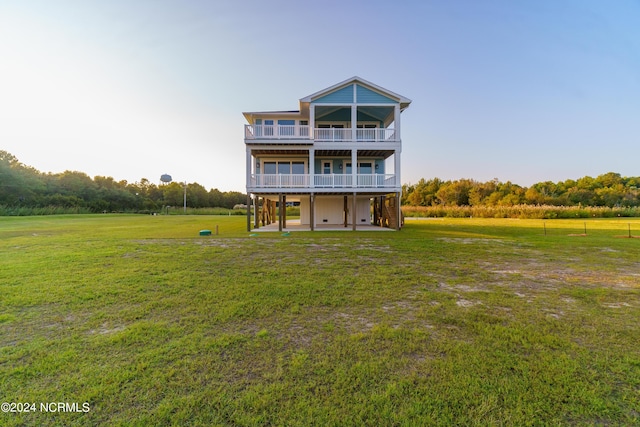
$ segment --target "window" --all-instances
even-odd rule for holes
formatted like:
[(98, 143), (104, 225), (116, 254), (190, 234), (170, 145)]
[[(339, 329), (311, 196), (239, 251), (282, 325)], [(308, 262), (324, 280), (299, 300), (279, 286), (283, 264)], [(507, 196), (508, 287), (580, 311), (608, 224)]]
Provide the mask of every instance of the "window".
[(265, 162), (264, 165), (264, 174), (276, 174), (276, 162)]
[(292, 162), (292, 173), (295, 174), (304, 174), (304, 162), (294, 162), (296, 161)]
[[(305, 174), (305, 162), (301, 161), (290, 161), (286, 160), (284, 161), (266, 161), (263, 163), (264, 169), (264, 174), (270, 175), (281, 174)], [(258, 171), (260, 170), (259, 163), (256, 168)]]
[(267, 136), (273, 136), (274, 132), (273, 126), (274, 124), (274, 120), (264, 120), (264, 135)]
[(281, 136), (294, 136), (295, 134), (295, 120), (278, 120), (278, 134)]
[(290, 174), (291, 172), (291, 163), (289, 162), (278, 162), (278, 174)]
[(372, 163), (370, 162), (360, 162), (359, 165), (358, 172), (361, 174), (372, 174), (373, 172)]

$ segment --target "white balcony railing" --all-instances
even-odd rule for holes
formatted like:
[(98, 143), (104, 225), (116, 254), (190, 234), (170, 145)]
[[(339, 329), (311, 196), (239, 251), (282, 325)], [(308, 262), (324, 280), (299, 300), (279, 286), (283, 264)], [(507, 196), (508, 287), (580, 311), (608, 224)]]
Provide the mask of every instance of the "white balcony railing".
[(307, 188), (370, 188), (375, 189), (392, 188), (396, 187), (396, 178), (395, 174), (356, 174), (356, 186), (353, 185), (353, 175), (347, 174), (317, 174), (313, 175), (305, 174), (251, 174), (251, 188), (298, 188), (302, 189)]
[(356, 132), (358, 141), (391, 141), (395, 140), (395, 129), (381, 128), (368, 128), (364, 129), (357, 129)]
[(352, 140), (352, 130), (343, 128), (318, 128), (314, 130), (314, 139), (318, 141), (348, 141)]
[[(250, 140), (266, 140), (309, 139), (313, 138), (316, 141), (354, 141), (353, 129), (349, 128), (315, 128), (311, 136), (309, 126), (297, 125), (245, 125), (245, 139)], [(395, 129), (381, 128), (358, 128), (356, 131), (355, 140), (365, 142), (375, 142), (396, 141), (396, 136)]]
[(245, 139), (309, 139), (309, 126), (285, 125), (245, 125)]

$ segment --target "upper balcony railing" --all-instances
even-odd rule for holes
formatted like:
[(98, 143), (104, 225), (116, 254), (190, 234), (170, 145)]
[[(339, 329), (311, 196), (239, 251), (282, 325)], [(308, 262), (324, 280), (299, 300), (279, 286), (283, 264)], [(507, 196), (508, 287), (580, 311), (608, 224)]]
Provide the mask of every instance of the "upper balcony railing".
[(317, 141), (331, 142), (350, 141), (373, 142), (392, 142), (396, 141), (396, 134), (395, 129), (383, 128), (357, 128), (354, 140), (352, 128), (314, 128), (311, 136), (309, 126), (299, 125), (245, 125), (245, 139), (250, 140), (275, 140), (310, 139)]

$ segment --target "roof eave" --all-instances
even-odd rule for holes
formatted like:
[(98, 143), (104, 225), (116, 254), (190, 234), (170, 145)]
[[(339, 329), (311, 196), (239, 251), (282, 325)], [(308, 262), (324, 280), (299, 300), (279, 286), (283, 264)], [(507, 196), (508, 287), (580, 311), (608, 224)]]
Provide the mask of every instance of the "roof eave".
[(393, 98), (397, 99), (403, 110), (409, 106), (412, 101), (404, 96), (395, 93), (387, 89), (381, 87), (357, 76), (345, 80), (330, 87), (307, 96), (300, 99), (300, 104), (309, 104), (312, 100), (349, 84), (359, 82)]

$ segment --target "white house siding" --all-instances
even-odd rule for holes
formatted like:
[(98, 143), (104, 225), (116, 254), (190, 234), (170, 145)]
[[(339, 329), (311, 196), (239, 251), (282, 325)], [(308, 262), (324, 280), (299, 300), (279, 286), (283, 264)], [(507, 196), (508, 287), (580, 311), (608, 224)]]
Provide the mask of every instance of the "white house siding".
[(310, 223), (310, 201), (308, 197), (301, 197), (300, 200), (300, 207), (299, 205), (300, 213), (300, 221), (301, 225), (307, 225), (307, 227)]
[[(316, 196), (315, 201), (315, 223), (318, 225), (344, 225), (344, 196)], [(363, 225), (370, 224), (371, 219), (370, 214), (370, 199), (367, 197), (358, 197), (356, 203), (356, 224)], [(309, 225), (309, 201), (302, 198), (300, 206), (300, 212), (301, 224)], [(348, 196), (347, 201), (347, 205), (349, 212), (347, 220), (349, 225), (352, 225), (352, 212), (351, 212), (353, 200), (352, 196)]]
[[(370, 200), (367, 196), (367, 198), (357, 198), (356, 203), (356, 214), (357, 212), (356, 220), (356, 224), (361, 225), (370, 224), (371, 220), (370, 207)], [(352, 224), (352, 219), (350, 214), (349, 224)], [(349, 203), (351, 203), (351, 197)]]
[(343, 212), (344, 201), (342, 196), (318, 196), (315, 200), (315, 222), (320, 225), (325, 224), (330, 224), (335, 225), (344, 223)]

